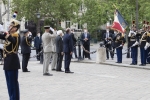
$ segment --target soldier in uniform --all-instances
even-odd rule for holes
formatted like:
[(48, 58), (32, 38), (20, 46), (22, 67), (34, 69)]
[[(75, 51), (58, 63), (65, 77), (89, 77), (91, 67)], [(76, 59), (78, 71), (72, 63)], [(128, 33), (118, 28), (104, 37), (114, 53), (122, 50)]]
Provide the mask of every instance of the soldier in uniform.
[[(148, 24), (147, 28), (147, 31), (146, 36), (147, 34), (146, 44), (144, 48), (145, 48), (147, 55), (146, 53), (147, 57), (146, 58), (147, 64), (150, 64), (150, 56), (149, 58), (150, 54), (150, 27)], [(147, 25), (148, 23), (149, 23), (148, 21)]]
[(0, 34), (0, 39), (1, 39), (5, 40), (4, 49), (3, 54), (4, 52), (3, 58), (4, 56), (4, 64), (3, 68), (5, 73), (6, 80), (8, 91), (9, 97), (10, 99), (8, 100), (20, 100), (19, 86), (18, 79), (18, 69), (20, 69), (20, 63), (19, 58), (17, 52), (18, 54), (18, 50), (20, 42), (20, 37), (18, 33), (17, 32), (17, 31), (20, 27), (20, 25), (18, 21), (17, 20), (13, 20), (12, 22), (11, 20), (11, 23), (9, 27), (9, 31), (7, 32), (2, 33), (4, 34)]
[(124, 37), (124, 33), (121, 33), (117, 32), (117, 34), (114, 39), (115, 43), (115, 46), (117, 54), (117, 62), (115, 63), (122, 63), (122, 51), (124, 43), (126, 42)]
[(144, 20), (143, 25), (144, 23), (143, 28), (143, 29), (141, 33), (140, 42), (140, 53), (141, 57), (140, 55), (141, 59), (141, 63), (140, 66), (146, 66), (147, 50), (146, 52), (146, 49), (144, 48), (146, 45), (147, 35), (146, 28), (147, 30), (147, 26)]
[(137, 65), (138, 49), (138, 45), (139, 43), (137, 38), (137, 34), (136, 30), (135, 21), (133, 21), (132, 25), (133, 23), (132, 28), (129, 33), (128, 37), (129, 47), (131, 47), (131, 50), (132, 62), (130, 65)]
[(24, 33), (24, 35), (21, 40), (21, 46), (22, 60), (22, 71), (25, 72), (30, 72), (27, 68), (29, 59), (30, 59), (31, 48), (32, 36), (31, 32), (30, 32), (27, 30), (26, 30), (22, 33)]

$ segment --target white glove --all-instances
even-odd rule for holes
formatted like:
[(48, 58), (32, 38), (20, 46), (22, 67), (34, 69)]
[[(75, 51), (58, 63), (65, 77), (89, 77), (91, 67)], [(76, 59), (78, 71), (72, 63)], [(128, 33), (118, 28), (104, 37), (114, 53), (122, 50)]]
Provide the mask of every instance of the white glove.
[(131, 33), (134, 33), (136, 36), (136, 32), (130, 30), (128, 37), (131, 37)]
[(146, 46), (144, 48), (146, 51), (148, 47)]
[(122, 44), (118, 47), (122, 47), (123, 45)]
[(29, 32), (28, 36), (32, 36), (32, 34), (33, 33)]
[(150, 45), (150, 43), (147, 42), (144, 48), (146, 51), (147, 49)]
[(132, 30), (131, 32), (131, 29), (128, 35), (128, 37), (131, 37)]
[(51, 27), (50, 28), (50, 29), (53, 33), (55, 30)]
[(147, 42), (146, 45), (148, 47), (150, 47), (150, 43)]
[(138, 41), (137, 41), (131, 46), (133, 47), (140, 44), (139, 43)]

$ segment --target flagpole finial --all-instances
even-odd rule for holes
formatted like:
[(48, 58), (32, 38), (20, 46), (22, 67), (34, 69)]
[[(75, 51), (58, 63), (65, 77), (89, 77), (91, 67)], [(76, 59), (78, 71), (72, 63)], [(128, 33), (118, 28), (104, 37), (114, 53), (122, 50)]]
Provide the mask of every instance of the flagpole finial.
[(117, 8), (115, 4), (114, 3), (113, 5), (115, 8), (116, 10)]

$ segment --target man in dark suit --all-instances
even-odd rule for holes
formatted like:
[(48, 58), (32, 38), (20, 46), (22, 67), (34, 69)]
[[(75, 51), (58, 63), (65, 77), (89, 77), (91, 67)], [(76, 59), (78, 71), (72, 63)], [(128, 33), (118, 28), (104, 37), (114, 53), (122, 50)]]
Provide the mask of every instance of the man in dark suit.
[(72, 30), (70, 35), (71, 35), (73, 42), (73, 50), (75, 57), (76, 58), (77, 58), (76, 45), (77, 40), (76, 39), (74, 35), (74, 30)]
[[(81, 38), (82, 44), (85, 49), (85, 50), (90, 51), (90, 39), (91, 39), (90, 35), (85, 27), (84, 32), (81, 36)], [(90, 59), (91, 59), (90, 56), (91, 55), (83, 50), (83, 59), (84, 57)]]
[(28, 62), (30, 58), (31, 48), (32, 36), (31, 32), (30, 32), (27, 30), (26, 30), (22, 33), (24, 33), (24, 35), (21, 40), (21, 46), (22, 60), (22, 71), (24, 72), (31, 72), (29, 71), (28, 71), (27, 66), (28, 66)]
[(58, 36), (56, 38), (56, 46), (57, 60), (56, 71), (63, 72), (61, 69), (62, 67), (62, 65), (63, 53), (64, 55), (63, 50), (63, 42), (62, 37), (63, 33), (62, 30), (58, 30), (57, 33)]
[(73, 44), (72, 40), (71, 35), (70, 36), (71, 31), (68, 27), (66, 30), (66, 33), (63, 38), (63, 51), (65, 55), (64, 68), (65, 66), (65, 73), (74, 73), (70, 71), (70, 66), (69, 68), (70, 64), (73, 51)]
[[(107, 26), (106, 33), (103, 34), (103, 38), (106, 49), (106, 51), (107, 61), (109, 58), (109, 51), (113, 50), (112, 49), (113, 36), (112, 33), (109, 32), (109, 28)], [(110, 52), (110, 55), (113, 60), (113, 54), (114, 53)]]
[[(36, 49), (36, 54), (40, 53), (41, 49), (41, 42), (42, 44), (40, 33), (37, 33), (37, 35), (34, 40), (34, 46)], [(40, 55), (41, 54), (37, 55), (37, 59), (39, 62), (40, 58)]]

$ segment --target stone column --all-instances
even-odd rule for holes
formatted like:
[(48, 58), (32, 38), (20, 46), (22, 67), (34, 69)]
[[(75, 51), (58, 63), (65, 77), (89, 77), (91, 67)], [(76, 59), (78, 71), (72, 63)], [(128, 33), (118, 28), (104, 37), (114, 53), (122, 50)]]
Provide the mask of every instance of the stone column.
[(106, 61), (106, 49), (107, 48), (102, 47), (98, 48), (96, 54), (97, 52), (96, 57), (96, 63), (102, 63)]

